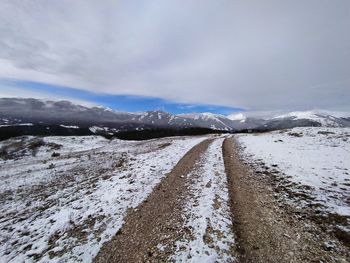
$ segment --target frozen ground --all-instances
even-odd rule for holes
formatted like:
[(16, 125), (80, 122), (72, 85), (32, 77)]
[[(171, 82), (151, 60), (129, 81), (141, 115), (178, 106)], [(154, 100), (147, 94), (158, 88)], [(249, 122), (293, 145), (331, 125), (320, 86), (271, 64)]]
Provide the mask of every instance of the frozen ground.
[(228, 204), (229, 200), (226, 175), (222, 155), (222, 145), (224, 138), (214, 141), (199, 161), (201, 165), (199, 169), (193, 171), (187, 176), (192, 177), (193, 181), (190, 186), (191, 197), (186, 204), (184, 215), (186, 223), (185, 227), (187, 228), (190, 236), (189, 240), (181, 240), (177, 242), (177, 250), (175, 254), (172, 258), (175, 262), (234, 262), (235, 258), (232, 250), (234, 246), (234, 238), (231, 214)]
[[(258, 134), (252, 134), (238, 135), (237, 137), (244, 150), (244, 155), (247, 161), (256, 165), (261, 174), (273, 174), (287, 180), (284, 189), (291, 189), (297, 197), (303, 197), (295, 204), (303, 209), (311, 206), (316, 209), (315, 213), (327, 213), (332, 216), (334, 223), (338, 220), (344, 231), (349, 233), (350, 203), (350, 128), (319, 128), (311, 127), (309, 128), (296, 128), (289, 130)], [(283, 184), (279, 181), (277, 185)]]
[[(178, 262), (234, 262), (236, 258), (233, 250), (236, 244), (228, 201), (229, 199), (221, 145), (225, 136), (175, 137), (136, 142), (132, 141), (108, 140), (98, 136), (72, 137), (40, 137), (27, 136), (0, 142), (0, 262), (91, 262), (105, 242), (111, 239), (122, 226), (126, 214), (130, 208), (136, 208), (154, 189), (161, 180), (193, 146), (209, 137), (214, 140), (206, 151), (196, 157), (197, 163), (188, 174), (177, 174), (182, 178), (186, 178), (186, 189), (188, 193), (183, 214), (185, 234), (176, 244), (176, 253), (170, 258)], [(295, 129), (267, 133), (235, 135), (242, 149), (242, 158), (255, 169), (253, 178), (267, 178), (272, 183), (266, 186), (274, 190), (272, 198), (281, 198), (288, 203), (278, 201), (279, 205), (295, 206), (297, 211), (302, 211), (291, 216), (301, 219), (306, 210), (309, 218), (325, 222), (339, 229), (336, 233), (345, 240), (349, 239), (350, 199), (350, 128), (293, 128)], [(161, 251), (166, 244), (160, 242), (157, 248)], [(247, 215), (251, 217), (250, 208)], [(329, 228), (321, 228), (328, 232)], [(260, 221), (255, 225), (260, 226)]]
[(0, 163), (0, 231), (0, 262), (90, 262), (97, 253), (104, 242), (110, 239), (122, 225), (124, 216), (129, 208), (134, 208), (144, 200), (154, 187), (172, 168), (190, 148), (206, 138), (204, 137), (192, 137), (168, 138), (137, 142), (114, 140), (110, 141), (97, 136), (88, 136), (84, 137), (47, 137), (43, 139), (31, 137), (1, 142)]

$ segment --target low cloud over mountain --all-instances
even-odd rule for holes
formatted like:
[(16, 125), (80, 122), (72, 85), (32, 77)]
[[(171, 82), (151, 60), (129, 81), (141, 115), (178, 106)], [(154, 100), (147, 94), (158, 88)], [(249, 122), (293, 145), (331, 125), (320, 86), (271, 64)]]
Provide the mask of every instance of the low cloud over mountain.
[[(340, 127), (350, 127), (350, 115), (339, 116), (337, 117), (329, 114), (314, 112), (294, 112), (283, 115), (267, 118), (246, 117), (243, 112), (233, 116), (226, 116), (208, 113), (199, 113), (174, 115), (161, 111), (150, 111), (138, 113), (117, 112), (107, 108), (101, 107), (88, 107), (75, 104), (68, 101), (46, 101), (34, 99), (24, 99), (4, 98), (0, 100), (0, 129), (7, 130), (14, 127), (24, 130), (33, 129), (32, 126), (39, 126), (43, 129), (51, 129), (51, 134), (65, 134), (65, 130), (69, 134), (75, 134), (80, 132), (84, 134), (107, 134), (112, 136), (122, 132), (158, 129), (180, 130), (192, 128), (201, 128), (215, 131), (232, 132), (252, 130), (263, 131), (307, 126)], [(55, 127), (56, 131), (52, 128), (51, 126)]]

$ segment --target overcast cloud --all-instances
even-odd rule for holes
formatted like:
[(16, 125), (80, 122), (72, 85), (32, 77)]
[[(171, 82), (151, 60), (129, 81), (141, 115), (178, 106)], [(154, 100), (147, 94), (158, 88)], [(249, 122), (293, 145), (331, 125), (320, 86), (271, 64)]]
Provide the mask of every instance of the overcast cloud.
[(251, 110), (301, 110), (315, 108), (346, 110), (350, 109), (350, 0), (310, 0), (304, 1), (282, 0), (180, 0), (70, 1), (32, 1), (1, 0), (0, 5), (0, 78), (10, 78), (35, 81), (107, 93), (152, 96), (184, 103), (202, 103), (245, 108)]

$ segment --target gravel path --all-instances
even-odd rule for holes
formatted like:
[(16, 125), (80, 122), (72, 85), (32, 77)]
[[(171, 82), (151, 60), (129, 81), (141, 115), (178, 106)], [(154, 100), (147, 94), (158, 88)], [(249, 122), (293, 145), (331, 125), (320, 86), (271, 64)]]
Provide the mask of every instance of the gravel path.
[(144, 202), (134, 210), (130, 210), (120, 231), (101, 249), (94, 262), (202, 262), (265, 262), (349, 262), (349, 250), (339, 245), (337, 251), (325, 246), (330, 237), (311, 222), (304, 220), (300, 221), (296, 220), (286, 206), (281, 205), (275, 197), (276, 193), (266, 177), (261, 177), (242, 161), (239, 152), (239, 147), (232, 137), (206, 139), (191, 149), (159, 184)]
[[(175, 252), (176, 246), (176, 241), (185, 236), (187, 229), (182, 227), (184, 224), (184, 219), (182, 215), (183, 208), (185, 204), (188, 191), (187, 186), (187, 180), (191, 180), (186, 175), (196, 166), (196, 162), (208, 147), (212, 140), (205, 140), (194, 147), (188, 152), (185, 155), (174, 168), (162, 181), (142, 204), (136, 209), (129, 212), (125, 219), (125, 223), (120, 231), (113, 238), (110, 242), (106, 243), (97, 256), (94, 261), (99, 263), (106, 262), (165, 262)], [(160, 244), (167, 244), (161, 247)]]
[(224, 140), (223, 149), (223, 153), (230, 193), (232, 214), (234, 215), (234, 226), (237, 237), (237, 242), (240, 256), (239, 257), (239, 262), (280, 262), (349, 262), (349, 251), (336, 241), (332, 240), (332, 244), (337, 243), (338, 251), (333, 250), (330, 246), (324, 246), (331, 238), (320, 229), (307, 220), (298, 220), (288, 211), (286, 207), (278, 203), (275, 197), (275, 193), (273, 188), (266, 179), (256, 174), (245, 165), (243, 163), (239, 155), (239, 147), (232, 138)]

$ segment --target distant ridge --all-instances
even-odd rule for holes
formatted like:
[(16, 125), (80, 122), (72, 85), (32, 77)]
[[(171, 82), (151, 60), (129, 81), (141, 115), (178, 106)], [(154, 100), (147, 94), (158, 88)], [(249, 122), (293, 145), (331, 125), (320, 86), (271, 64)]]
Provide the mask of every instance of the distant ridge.
[(236, 132), (253, 130), (260, 131), (265, 131), (298, 127), (312, 126), (321, 127), (350, 127), (350, 116), (337, 117), (331, 114), (311, 111), (299, 112), (293, 112), (269, 118), (256, 118), (248, 117), (241, 113), (225, 116), (217, 114), (207, 113), (197, 113), (173, 115), (169, 113), (157, 110), (138, 113), (117, 112), (105, 107), (89, 107), (76, 104), (69, 101), (48, 101), (28, 98), (0, 98), (0, 131), (18, 129), (16, 130), (54, 129), (58, 131), (53, 134), (65, 134), (65, 130), (69, 134), (101, 134), (111, 136), (124, 132), (136, 132), (145, 130), (160, 129), (176, 130), (177, 131), (184, 129), (205, 129), (214, 131), (229, 132)]

